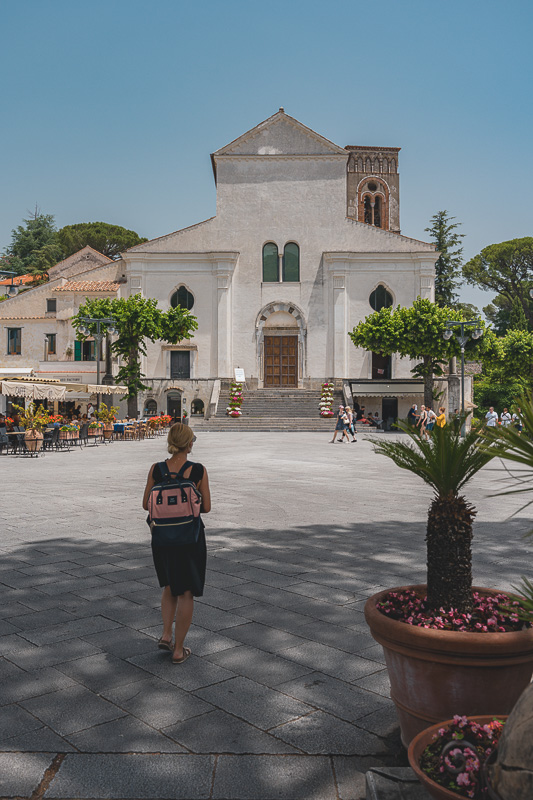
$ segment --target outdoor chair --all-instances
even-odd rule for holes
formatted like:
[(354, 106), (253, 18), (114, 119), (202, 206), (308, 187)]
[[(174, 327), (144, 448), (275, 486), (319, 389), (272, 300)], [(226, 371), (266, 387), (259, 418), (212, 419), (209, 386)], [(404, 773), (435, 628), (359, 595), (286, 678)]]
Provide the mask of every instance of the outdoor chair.
[(81, 425), (79, 433), (79, 442), (80, 446), (88, 446), (89, 435), (88, 437), (89, 423), (87, 422)]
[(54, 436), (55, 428), (49, 428), (44, 431), (43, 438), (43, 451), (49, 450), (53, 448), (53, 440)]
[(4, 452), (4, 448), (6, 453), (7, 454), (9, 447), (9, 438), (6, 433), (0, 433), (0, 454)]
[(131, 440), (135, 439), (136, 437), (136, 423), (133, 424), (128, 426), (125, 426), (124, 433), (124, 439)]

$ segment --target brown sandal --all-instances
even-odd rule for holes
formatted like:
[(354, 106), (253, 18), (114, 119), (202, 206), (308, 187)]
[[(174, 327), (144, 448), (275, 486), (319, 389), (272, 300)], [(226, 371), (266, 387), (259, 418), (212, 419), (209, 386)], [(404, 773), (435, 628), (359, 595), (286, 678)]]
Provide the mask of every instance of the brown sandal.
[(161, 637), (158, 642), (158, 648), (172, 652), (174, 648), (173, 645), (172, 641), (165, 640)]
[(182, 657), (177, 659), (173, 658), (172, 659), (172, 664), (179, 664), (184, 663), (191, 654), (191, 650), (189, 648), (185, 647), (183, 649), (183, 655)]

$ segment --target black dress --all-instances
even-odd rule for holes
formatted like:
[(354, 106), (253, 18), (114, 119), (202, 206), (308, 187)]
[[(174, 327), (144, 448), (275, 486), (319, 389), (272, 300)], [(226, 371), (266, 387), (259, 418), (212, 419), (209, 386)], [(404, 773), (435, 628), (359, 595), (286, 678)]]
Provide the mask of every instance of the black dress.
[[(194, 596), (199, 597), (203, 595), (205, 579), (207, 553), (206, 549), (205, 528), (201, 520), (198, 541), (192, 545), (173, 545), (161, 546), (152, 544), (153, 559), (160, 587), (169, 586), (173, 596), (178, 596), (189, 590)], [(199, 463), (193, 463), (189, 478), (198, 486), (204, 475), (204, 467)], [(163, 478), (158, 464), (156, 464), (153, 471), (153, 479), (157, 483)]]

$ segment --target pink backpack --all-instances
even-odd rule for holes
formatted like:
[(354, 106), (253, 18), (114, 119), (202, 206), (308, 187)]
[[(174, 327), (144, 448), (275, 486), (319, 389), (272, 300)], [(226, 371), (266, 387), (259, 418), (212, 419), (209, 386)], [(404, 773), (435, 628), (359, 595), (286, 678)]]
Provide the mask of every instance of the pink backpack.
[(148, 501), (148, 522), (152, 535), (152, 543), (159, 546), (180, 545), (191, 545), (197, 542), (200, 529), (200, 511), (202, 499), (201, 495), (193, 481), (183, 477), (183, 473), (193, 465), (187, 460), (178, 473), (170, 473), (166, 461), (158, 464), (163, 477), (151, 489)]

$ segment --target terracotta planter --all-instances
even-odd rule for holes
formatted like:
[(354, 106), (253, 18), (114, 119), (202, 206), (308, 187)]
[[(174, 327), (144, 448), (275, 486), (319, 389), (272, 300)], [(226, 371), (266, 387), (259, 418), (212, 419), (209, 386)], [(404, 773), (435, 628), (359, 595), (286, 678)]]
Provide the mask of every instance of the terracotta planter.
[(103, 427), (103, 435), (105, 440), (109, 440), (112, 438), (114, 430), (114, 425), (111, 423), (105, 423)]
[[(372, 595), (365, 605), (365, 617), (374, 639), (382, 645), (391, 684), (391, 697), (396, 706), (401, 728), (402, 740), (406, 748), (416, 734), (441, 720), (452, 718), (455, 714), (496, 716), (509, 714), (521, 693), (529, 683), (533, 672), (533, 629), (502, 633), (473, 633), (437, 630), (412, 626), (389, 618), (376, 609), (376, 603), (385, 598), (389, 591), (401, 592), (410, 589), (425, 595), (425, 584), (391, 589)], [(482, 594), (494, 594), (495, 590), (473, 587)]]
[[(408, 756), (410, 765), (420, 782), (427, 790), (430, 795), (437, 800), (464, 800), (464, 796), (447, 789), (434, 782), (420, 769), (419, 764), (421, 756), (426, 747), (432, 742), (434, 734), (442, 727), (447, 727), (452, 724), (453, 720), (451, 719), (444, 722), (440, 722), (426, 729), (415, 736), (408, 748)], [(485, 715), (481, 716), (470, 716), (469, 719), (482, 725), (492, 721), (495, 715)], [(505, 721), (507, 718), (504, 714), (501, 718)]]
[(42, 432), (30, 429), (25, 432), (24, 437), (26, 448), (29, 452), (39, 452), (42, 448), (44, 436)]

